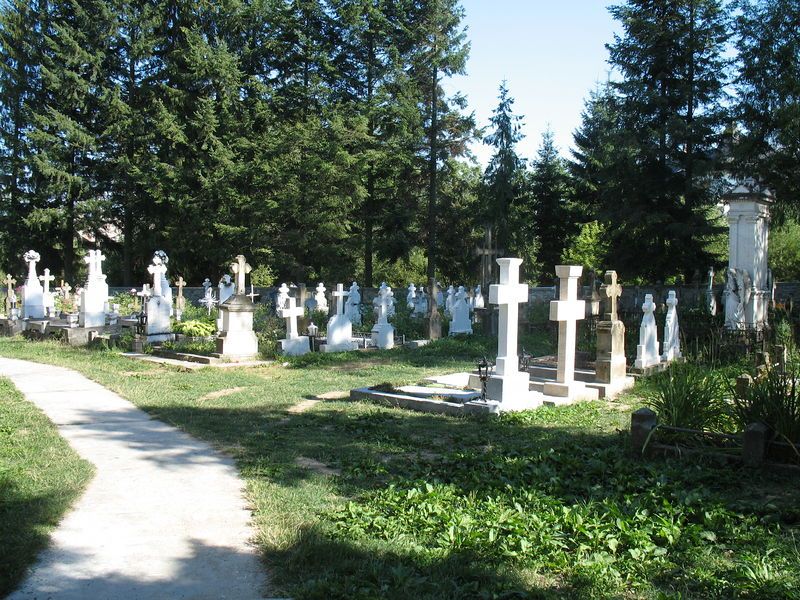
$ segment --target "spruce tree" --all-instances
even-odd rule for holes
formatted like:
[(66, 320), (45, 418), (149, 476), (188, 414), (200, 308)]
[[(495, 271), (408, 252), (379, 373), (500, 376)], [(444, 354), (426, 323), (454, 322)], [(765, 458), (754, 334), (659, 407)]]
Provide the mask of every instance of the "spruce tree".
[(800, 28), (800, 3), (796, 0), (773, 0), (756, 2), (744, 0), (740, 3), (741, 12), (736, 21), (736, 44), (739, 51), (739, 76), (737, 82), (738, 97), (736, 113), (743, 130), (737, 140), (736, 153), (738, 175), (756, 177), (774, 190), (781, 207), (800, 215), (800, 134), (800, 112), (797, 107), (800, 96), (800, 40), (797, 33)]
[(609, 46), (610, 62), (620, 73), (622, 79), (612, 84), (620, 98), (620, 128), (615, 143), (617, 150), (632, 157), (625, 171), (617, 171), (622, 197), (605, 199), (598, 208), (602, 219), (612, 233), (612, 256), (616, 269), (627, 274), (659, 279), (677, 273), (689, 276), (701, 265), (712, 264), (712, 258), (705, 246), (717, 230), (708, 220), (708, 210), (716, 201), (711, 183), (717, 172), (716, 158), (720, 132), (726, 115), (723, 107), (726, 63), (722, 55), (728, 35), (725, 13), (719, 0), (629, 0), (624, 4), (611, 7), (612, 14), (621, 24), (623, 31)]
[[(497, 248), (503, 248), (512, 253), (523, 250), (515, 244), (510, 248), (511, 230), (509, 220), (509, 213), (512, 207), (522, 196), (525, 183), (525, 161), (517, 155), (516, 148), (517, 143), (524, 138), (520, 128), (521, 116), (513, 114), (514, 99), (509, 95), (505, 80), (499, 87), (499, 101), (490, 118), (492, 130), (483, 140), (485, 144), (492, 146), (495, 150), (483, 175), (483, 198), (485, 205), (485, 227), (494, 229)], [(515, 241), (519, 241), (519, 236), (515, 236)]]
[(561, 255), (570, 238), (575, 232), (575, 221), (574, 212), (569, 204), (570, 192), (570, 181), (566, 166), (555, 145), (553, 133), (549, 129), (544, 132), (541, 145), (533, 162), (530, 178), (530, 194), (533, 213), (524, 215), (532, 225), (532, 233), (538, 247), (536, 264), (540, 282), (551, 282), (555, 272), (555, 266), (560, 263)]

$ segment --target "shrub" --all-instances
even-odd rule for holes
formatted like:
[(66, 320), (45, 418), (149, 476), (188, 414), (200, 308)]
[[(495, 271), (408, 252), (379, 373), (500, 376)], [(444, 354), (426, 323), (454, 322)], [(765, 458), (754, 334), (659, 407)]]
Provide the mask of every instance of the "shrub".
[(140, 309), (140, 301), (132, 292), (122, 292), (113, 296), (109, 301), (109, 306), (113, 307), (114, 304), (119, 304), (119, 315), (132, 315), (138, 313)]
[(715, 373), (699, 366), (686, 363), (670, 365), (666, 371), (656, 374), (651, 378), (652, 390), (646, 396), (647, 403), (658, 415), (659, 423), (663, 425), (706, 431), (721, 431), (729, 421), (730, 405), (725, 401), (722, 386)]
[(781, 372), (777, 367), (771, 367), (755, 379), (745, 392), (740, 394), (734, 388), (733, 399), (733, 413), (738, 425), (743, 429), (750, 424), (759, 422), (769, 427), (775, 437), (793, 443), (800, 442), (800, 389), (798, 385), (796, 372)]
[(266, 303), (257, 306), (254, 316), (254, 330), (258, 339), (258, 345), (260, 354), (265, 358), (274, 358), (279, 354), (280, 346), (278, 340), (285, 338), (285, 321), (275, 314), (274, 308), (271, 303)]
[(208, 337), (214, 335), (216, 329), (214, 325), (205, 321), (195, 320), (184, 320), (173, 324), (173, 332), (182, 334), (193, 337)]

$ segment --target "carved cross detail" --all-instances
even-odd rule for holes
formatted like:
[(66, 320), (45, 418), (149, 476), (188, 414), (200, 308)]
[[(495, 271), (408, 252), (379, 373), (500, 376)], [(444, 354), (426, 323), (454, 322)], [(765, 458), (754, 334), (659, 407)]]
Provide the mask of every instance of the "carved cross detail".
[(344, 299), (349, 295), (349, 291), (344, 291), (344, 286), (340, 282), (337, 286), (336, 291), (333, 292), (332, 295), (336, 300), (337, 305), (336, 308), (336, 315), (344, 315)]
[(604, 319), (608, 321), (614, 321), (618, 320), (618, 300), (622, 294), (622, 286), (617, 283), (617, 274), (614, 270), (605, 272), (604, 284), (600, 288), (601, 295), (604, 299), (605, 310)]
[(246, 261), (244, 255), (238, 255), (236, 258), (236, 263), (231, 264), (231, 270), (236, 276), (236, 295), (244, 295), (246, 292), (246, 284), (245, 279), (247, 274), (251, 272), (252, 268)]
[(54, 276), (50, 275), (50, 271), (47, 267), (44, 271), (44, 275), (39, 276), (39, 280), (43, 282), (44, 292), (46, 294), (50, 292), (50, 284), (55, 278)]

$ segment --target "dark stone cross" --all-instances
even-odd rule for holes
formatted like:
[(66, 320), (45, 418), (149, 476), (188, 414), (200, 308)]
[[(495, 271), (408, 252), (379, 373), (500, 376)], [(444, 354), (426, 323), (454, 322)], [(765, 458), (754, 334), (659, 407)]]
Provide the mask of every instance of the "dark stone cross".
[(481, 283), (482, 289), (488, 289), (488, 285), (492, 283), (495, 260), (503, 255), (504, 249), (494, 247), (491, 228), (487, 226), (485, 230), (484, 242), (484, 246), (476, 248), (475, 255), (481, 257)]
[(16, 307), (12, 301), (12, 295), (13, 287), (16, 282), (15, 278), (12, 278), (11, 274), (7, 274), (6, 280), (7, 288), (7, 293), (5, 301), (5, 307), (6, 313), (10, 316), (11, 309)]
[(622, 286), (617, 283), (617, 276), (616, 271), (606, 271), (605, 276), (604, 283), (600, 288), (600, 293), (604, 300), (604, 320), (611, 321), (617, 321), (618, 317), (617, 306), (619, 297), (622, 295)]

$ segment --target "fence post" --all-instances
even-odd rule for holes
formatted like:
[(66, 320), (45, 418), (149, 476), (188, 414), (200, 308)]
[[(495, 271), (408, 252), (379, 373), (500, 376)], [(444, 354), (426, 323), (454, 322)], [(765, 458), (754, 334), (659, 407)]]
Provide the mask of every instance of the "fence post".
[(752, 423), (745, 429), (743, 442), (742, 455), (743, 463), (749, 466), (757, 466), (763, 463), (766, 449), (766, 438), (768, 429), (763, 423)]
[(632, 451), (637, 455), (641, 455), (650, 434), (657, 424), (657, 416), (655, 412), (648, 408), (644, 407), (639, 409), (632, 413), (631, 418), (631, 437)]

